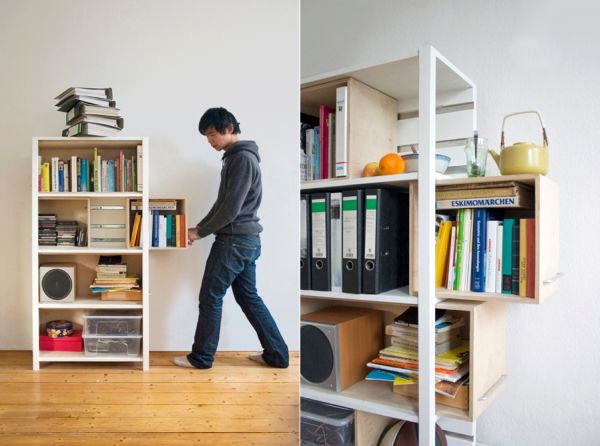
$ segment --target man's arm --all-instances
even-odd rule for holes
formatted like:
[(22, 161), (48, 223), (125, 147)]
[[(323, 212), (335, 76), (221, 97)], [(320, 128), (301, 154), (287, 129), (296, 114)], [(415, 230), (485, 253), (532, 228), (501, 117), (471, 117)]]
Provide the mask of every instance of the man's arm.
[(226, 182), (227, 180), (223, 198), (217, 201), (209, 213), (196, 227), (199, 238), (205, 237), (213, 233), (231, 223), (239, 213), (252, 184), (253, 172), (253, 161), (246, 156), (239, 155), (233, 157), (227, 167)]

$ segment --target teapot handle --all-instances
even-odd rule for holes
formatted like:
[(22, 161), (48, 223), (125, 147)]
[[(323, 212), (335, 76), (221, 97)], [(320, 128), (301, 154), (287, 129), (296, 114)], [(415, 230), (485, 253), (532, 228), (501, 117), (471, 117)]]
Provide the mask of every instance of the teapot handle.
[(543, 142), (545, 147), (547, 147), (548, 143), (546, 131), (544, 126), (542, 120), (541, 116), (539, 112), (534, 110), (529, 111), (517, 112), (506, 115), (503, 119), (502, 126), (501, 135), (500, 150), (504, 149), (504, 127), (506, 119), (513, 116), (517, 115), (528, 114), (532, 114), (532, 113), (537, 115), (541, 125), (543, 134)]

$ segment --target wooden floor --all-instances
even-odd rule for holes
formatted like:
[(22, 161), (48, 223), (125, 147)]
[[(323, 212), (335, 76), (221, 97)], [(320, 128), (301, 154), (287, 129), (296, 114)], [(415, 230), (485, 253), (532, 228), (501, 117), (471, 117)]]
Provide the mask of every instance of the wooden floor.
[(170, 358), (181, 353), (151, 352), (150, 370), (142, 373), (140, 364), (64, 363), (42, 364), (40, 372), (31, 371), (31, 352), (0, 351), (0, 445), (92, 445), (222, 445), (299, 445), (299, 354), (292, 352), (289, 369), (277, 369), (261, 365), (247, 359), (247, 353), (239, 352), (218, 353), (213, 368), (209, 370), (184, 369), (171, 365)]

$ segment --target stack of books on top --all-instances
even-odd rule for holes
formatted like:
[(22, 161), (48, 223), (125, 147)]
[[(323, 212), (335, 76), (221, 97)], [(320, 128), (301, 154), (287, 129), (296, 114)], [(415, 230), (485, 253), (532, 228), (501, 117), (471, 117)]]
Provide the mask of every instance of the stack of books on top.
[(38, 246), (56, 246), (57, 242), (57, 232), (56, 228), (57, 224), (56, 215), (54, 214), (38, 214)]
[[(93, 293), (102, 293), (102, 300), (117, 300), (117, 294), (127, 294), (132, 291), (141, 297), (139, 278), (137, 275), (127, 275), (127, 264), (123, 261), (121, 256), (100, 256), (99, 262), (96, 268), (97, 275), (90, 287)], [(113, 297), (116, 299), (110, 299), (112, 293), (116, 293)], [(137, 300), (139, 299), (126, 299), (128, 300)], [(127, 300), (125, 299), (118, 299), (119, 300)]]
[(61, 135), (66, 137), (77, 136), (112, 136), (119, 133), (123, 128), (123, 119), (120, 115), (120, 110), (116, 107), (111, 88), (95, 88), (73, 87), (66, 90), (56, 97), (58, 110), (66, 113), (66, 126)]
[[(461, 338), (461, 329), (464, 325), (464, 319), (448, 313), (444, 310), (436, 310), (435, 335), (435, 346), (436, 350), (435, 361), (436, 392), (453, 398), (464, 383), (468, 380), (469, 366), (469, 342)], [(391, 345), (381, 350), (378, 356), (366, 365), (372, 369), (389, 372), (395, 375), (393, 380), (395, 393), (405, 393), (396, 387), (417, 383), (418, 377), (418, 332), (417, 307), (412, 307), (394, 320), (393, 324), (386, 326), (386, 334), (391, 336)]]

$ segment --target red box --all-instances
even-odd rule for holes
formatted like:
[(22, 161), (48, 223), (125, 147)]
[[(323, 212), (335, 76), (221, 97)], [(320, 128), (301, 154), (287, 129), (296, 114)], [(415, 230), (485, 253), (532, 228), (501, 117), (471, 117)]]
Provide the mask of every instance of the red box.
[(40, 351), (71, 351), (76, 352), (83, 351), (82, 332), (81, 330), (74, 330), (72, 335), (70, 336), (56, 338), (52, 338), (46, 335), (40, 335), (39, 339), (40, 341)]

